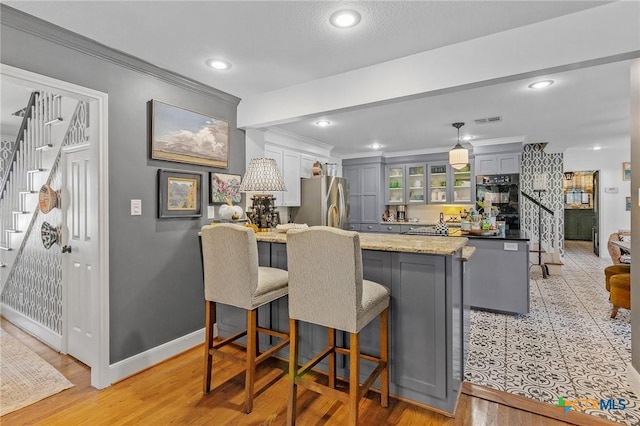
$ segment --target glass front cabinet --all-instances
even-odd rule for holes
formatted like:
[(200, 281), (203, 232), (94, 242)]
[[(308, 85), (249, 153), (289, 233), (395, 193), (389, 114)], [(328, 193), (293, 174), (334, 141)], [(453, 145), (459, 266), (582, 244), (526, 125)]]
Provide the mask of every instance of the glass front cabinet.
[(407, 204), (405, 188), (405, 165), (400, 165), (396, 166), (386, 166), (386, 205), (398, 205)]
[(470, 164), (468, 164), (460, 170), (456, 170), (452, 168), (453, 182), (453, 203), (475, 203), (472, 186), (475, 182), (472, 181), (473, 177)]
[(450, 173), (449, 174), (450, 166), (445, 162), (440, 163), (428, 163), (428, 198), (429, 204), (439, 204), (452, 203), (450, 195), (449, 197), (450, 188), (449, 184), (450, 178), (449, 179)]
[(406, 170), (407, 176), (406, 180), (407, 194), (407, 200), (409, 204), (424, 204), (426, 201), (425, 195), (426, 177), (426, 168), (424, 163), (422, 164), (412, 164), (406, 165)]
[(475, 203), (475, 185), (473, 185), (473, 175), (470, 164), (459, 170), (455, 170), (446, 162), (440, 163), (430, 163), (427, 165), (428, 171), (428, 191), (427, 195), (429, 204), (471, 204)]

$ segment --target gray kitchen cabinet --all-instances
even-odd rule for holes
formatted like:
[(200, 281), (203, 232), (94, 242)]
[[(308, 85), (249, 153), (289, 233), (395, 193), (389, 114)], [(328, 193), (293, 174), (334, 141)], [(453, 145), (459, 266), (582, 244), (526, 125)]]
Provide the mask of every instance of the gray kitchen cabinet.
[[(389, 287), (391, 294), (389, 323), (390, 379), (390, 393), (404, 399), (431, 406), (452, 414), (459, 394), (468, 343), (469, 315), (467, 296), (469, 273), (461, 260), (460, 251), (448, 256), (388, 251), (362, 250), (363, 277)], [(325, 348), (327, 343), (327, 332), (324, 327), (300, 322), (300, 352), (301, 362), (306, 362)], [(280, 331), (288, 332), (288, 298), (284, 297), (271, 304), (260, 308), (260, 323)], [(258, 242), (259, 262), (268, 262), (270, 266), (287, 269), (286, 244), (278, 243)], [(379, 355), (379, 318), (376, 318), (360, 332), (360, 342), (362, 353)], [(226, 336), (244, 329), (246, 319), (244, 314), (236, 315), (234, 310), (218, 310), (218, 322), (225, 325), (221, 335)], [(339, 355), (337, 359), (338, 375), (348, 377), (347, 357)], [(361, 367), (361, 380), (365, 379), (374, 367), (363, 361)], [(345, 332), (337, 332), (338, 345), (347, 341)], [(288, 347), (277, 353), (284, 358), (288, 358)], [(326, 363), (322, 362), (316, 368), (326, 371)], [(274, 340), (265, 343), (275, 344)]]
[[(343, 176), (349, 179), (350, 199), (350, 218), (349, 222), (353, 224), (372, 225), (378, 224), (382, 215), (380, 197), (381, 166), (378, 162), (373, 164), (367, 164), (347, 166), (343, 166)], [(364, 230), (361, 226), (354, 230)]]
[(427, 201), (425, 195), (426, 189), (426, 163), (413, 163), (411, 164), (390, 165), (385, 167), (385, 199), (387, 205), (419, 204), (423, 204)]
[(517, 240), (470, 238), (467, 245), (475, 247), (476, 251), (469, 261), (469, 268), (474, 272), (470, 292), (470, 305), (475, 308), (502, 313), (525, 314), (529, 313), (529, 249), (528, 240)]
[(500, 154), (495, 154), (475, 155), (475, 175), (481, 175), (508, 174), (520, 174), (520, 153), (504, 153)]
[(396, 233), (396, 234), (401, 232), (401, 225), (399, 224), (395, 224), (385, 223), (379, 225), (379, 232), (384, 233)]
[[(395, 253), (392, 257), (392, 313), (402, 312), (402, 315), (392, 315), (390, 341), (390, 356), (394, 361), (390, 379), (392, 392), (412, 399), (418, 395), (441, 399), (446, 398), (447, 386), (447, 347), (445, 265), (445, 258), (404, 253)], [(416, 318), (408, 313), (429, 312)]]
[(378, 224), (361, 224), (360, 228), (360, 232), (379, 232), (380, 225)]

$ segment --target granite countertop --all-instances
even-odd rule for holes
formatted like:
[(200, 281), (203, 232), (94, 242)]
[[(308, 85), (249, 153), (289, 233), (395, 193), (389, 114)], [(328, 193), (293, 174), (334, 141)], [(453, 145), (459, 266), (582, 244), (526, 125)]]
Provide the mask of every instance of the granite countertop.
[(463, 261), (468, 261), (474, 253), (476, 251), (476, 247), (468, 246), (464, 246), (462, 250), (462, 255), (461, 257)]
[[(361, 248), (368, 250), (390, 251), (395, 252), (418, 253), (441, 255), (452, 255), (465, 246), (468, 240), (467, 238), (457, 237), (447, 237), (393, 234), (361, 233), (360, 236)], [(257, 241), (277, 243), (286, 243), (286, 233), (274, 232), (257, 232), (256, 237)]]

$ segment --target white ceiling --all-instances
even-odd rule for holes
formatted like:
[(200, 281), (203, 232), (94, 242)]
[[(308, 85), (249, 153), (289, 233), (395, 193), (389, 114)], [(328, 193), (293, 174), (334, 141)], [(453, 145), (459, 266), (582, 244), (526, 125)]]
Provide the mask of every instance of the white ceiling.
[[(580, 1), (379, 1), (372, 2), (290, 1), (2, 1), (10, 6), (162, 67), (237, 96), (241, 98), (283, 88), (390, 60), (595, 7), (610, 2)], [(529, 81), (514, 82), (326, 115), (335, 125), (319, 130), (308, 118), (277, 127), (335, 146), (335, 154), (348, 156), (368, 151), (367, 146), (375, 141), (385, 145), (386, 152), (432, 149), (446, 150), (455, 143), (456, 134), (451, 122), (466, 121), (461, 134), (473, 134), (477, 140), (516, 139), (557, 143), (560, 151), (573, 146), (589, 147), (597, 145), (629, 146), (629, 65), (628, 61), (570, 71), (551, 76), (557, 83), (543, 92), (534, 92), (526, 88)], [(327, 21), (332, 12), (345, 7), (356, 9), (363, 15), (359, 27), (346, 30), (334, 29)], [(234, 64), (230, 71), (216, 72), (206, 67), (205, 60), (219, 56)], [(472, 125), (472, 120), (495, 115), (503, 116), (503, 123)]]

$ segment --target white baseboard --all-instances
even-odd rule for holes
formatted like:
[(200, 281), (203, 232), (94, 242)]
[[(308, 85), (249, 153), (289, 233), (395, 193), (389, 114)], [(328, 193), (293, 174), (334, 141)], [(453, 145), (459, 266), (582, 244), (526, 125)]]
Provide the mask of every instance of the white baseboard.
[(109, 375), (110, 379), (110, 383), (114, 383), (148, 368), (178, 354), (194, 347), (204, 342), (205, 332), (204, 328), (174, 340), (153, 348), (111, 365)]
[(3, 303), (1, 306), (2, 315), (15, 326), (28, 333), (57, 351), (61, 351), (62, 345), (62, 336), (29, 318), (23, 314), (10, 307)]
[(635, 369), (631, 363), (627, 367), (627, 378), (628, 382), (636, 395), (640, 395), (640, 373)]

